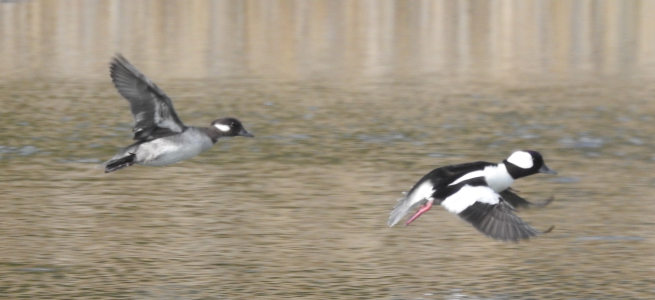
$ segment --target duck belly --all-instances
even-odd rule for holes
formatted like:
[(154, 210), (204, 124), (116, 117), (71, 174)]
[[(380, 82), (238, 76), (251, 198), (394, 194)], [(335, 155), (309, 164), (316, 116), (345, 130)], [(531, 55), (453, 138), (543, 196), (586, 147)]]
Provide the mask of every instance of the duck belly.
[(136, 158), (135, 162), (138, 164), (148, 166), (164, 166), (173, 164), (180, 161), (192, 158), (205, 151), (211, 148), (213, 144), (210, 140), (207, 142), (195, 142), (183, 141), (183, 142), (162, 138), (147, 143), (141, 144), (136, 152)]

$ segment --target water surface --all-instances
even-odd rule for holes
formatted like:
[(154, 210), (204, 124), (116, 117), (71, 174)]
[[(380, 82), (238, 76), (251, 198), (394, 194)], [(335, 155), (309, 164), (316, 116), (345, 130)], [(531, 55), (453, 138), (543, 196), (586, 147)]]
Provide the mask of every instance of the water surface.
[[(474, 1), (376, 1), (340, 2), (194, 1), (187, 5), (164, 2), (22, 2), (0, 3), (2, 36), (0, 83), (0, 112), (4, 126), (0, 136), (0, 293), (13, 299), (543, 299), (652, 299), (655, 295), (654, 174), (655, 158), (652, 50), (653, 37), (643, 30), (653, 16), (646, 13), (650, 1), (533, 1), (529, 6), (509, 0), (486, 6)], [(478, 160), (501, 161), (517, 148), (539, 150), (558, 176), (537, 175), (517, 181), (514, 187), (530, 200), (557, 199), (547, 207), (522, 211), (518, 215), (539, 229), (555, 226), (554, 232), (528, 242), (506, 244), (490, 240), (445, 211), (435, 208), (408, 227), (386, 227), (386, 219), (397, 198), (425, 173), (438, 166)], [(237, 116), (256, 137), (222, 140), (212, 149), (196, 158), (163, 168), (137, 166), (106, 175), (95, 167), (131, 141), (131, 118), (126, 102), (117, 94), (108, 77), (107, 63), (114, 52), (122, 52), (173, 98), (178, 114), (187, 124), (202, 126), (221, 116)]]

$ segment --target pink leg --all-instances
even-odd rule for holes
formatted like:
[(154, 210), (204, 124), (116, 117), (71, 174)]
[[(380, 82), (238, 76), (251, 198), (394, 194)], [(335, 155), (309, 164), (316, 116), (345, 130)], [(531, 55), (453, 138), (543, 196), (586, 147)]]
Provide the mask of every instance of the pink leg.
[(423, 205), (420, 209), (405, 222), (405, 226), (407, 226), (411, 223), (421, 215), (426, 212), (430, 210), (433, 203), (433, 201), (428, 201), (427, 203)]

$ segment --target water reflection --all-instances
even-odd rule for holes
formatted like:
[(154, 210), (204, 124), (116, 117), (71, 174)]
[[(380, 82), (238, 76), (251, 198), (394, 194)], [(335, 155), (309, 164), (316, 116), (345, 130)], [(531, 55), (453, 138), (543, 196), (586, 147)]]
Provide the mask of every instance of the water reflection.
[(630, 74), (653, 76), (650, 70), (655, 63), (655, 37), (648, 29), (655, 26), (652, 16), (655, 6), (651, 1), (542, 1), (187, 1), (183, 2), (159, 1), (94, 1), (90, 3), (71, 3), (63, 1), (3, 3), (0, 7), (1, 31), (0, 61), (3, 65), (0, 76), (47, 76), (83, 78), (101, 75), (108, 56), (119, 51), (168, 78), (202, 78), (208, 76), (271, 76), (290, 79), (355, 78), (390, 75), (437, 74), (455, 76), (480, 76), (517, 81), (553, 73), (563, 76)]
[[(11, 298), (262, 299), (296, 298), (301, 299), (650, 299), (654, 295), (653, 172), (655, 142), (653, 90), (653, 1), (152, 1), (19, 1), (0, 3), (0, 110), (3, 121), (0, 142), (0, 294)], [(522, 148), (538, 149), (560, 176), (534, 176), (515, 185), (528, 200), (539, 201), (554, 195), (556, 200), (545, 208), (522, 211), (520, 216), (539, 229), (555, 225), (553, 233), (526, 243), (504, 244), (489, 240), (444, 211), (434, 210), (408, 228), (388, 228), (385, 223), (395, 200), (420, 176), (436, 166), (479, 160), (497, 161)], [(107, 176), (94, 166), (131, 139), (129, 107), (112, 86), (107, 72), (109, 58), (119, 50), (173, 98), (179, 116), (192, 126), (223, 116), (237, 115), (258, 138), (223, 141), (199, 157), (164, 168), (133, 167)]]

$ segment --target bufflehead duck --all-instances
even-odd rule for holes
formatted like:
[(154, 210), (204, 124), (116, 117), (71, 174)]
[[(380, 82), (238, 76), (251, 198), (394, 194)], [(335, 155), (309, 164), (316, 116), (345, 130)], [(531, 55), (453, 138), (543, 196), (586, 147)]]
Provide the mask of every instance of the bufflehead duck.
[(110, 64), (110, 72), (112, 80), (119, 93), (129, 102), (135, 123), (133, 130), (136, 142), (123, 149), (111, 159), (103, 164), (106, 174), (136, 164), (147, 166), (166, 166), (195, 156), (209, 149), (222, 137), (231, 137), (236, 136), (255, 137), (245, 129), (240, 121), (234, 118), (223, 118), (214, 120), (209, 127), (202, 127), (186, 126), (176, 114), (172, 101), (159, 87), (143, 74), (121, 55), (117, 54)]
[(516, 241), (529, 238), (545, 233), (531, 227), (514, 214), (514, 207), (521, 206), (529, 206), (529, 202), (516, 195), (510, 188), (515, 179), (539, 173), (552, 174), (558, 174), (546, 166), (541, 155), (535, 151), (526, 150), (513, 152), (510, 157), (497, 164), (482, 161), (441, 167), (430, 172), (417, 182), (399, 202), (391, 213), (388, 222), (388, 226), (393, 226), (414, 208), (421, 205), (420, 209), (405, 222), (406, 227), (421, 215), (429, 210), (434, 202), (441, 205), (447, 210), (473, 225), (481, 233), (492, 238), (504, 241)]

